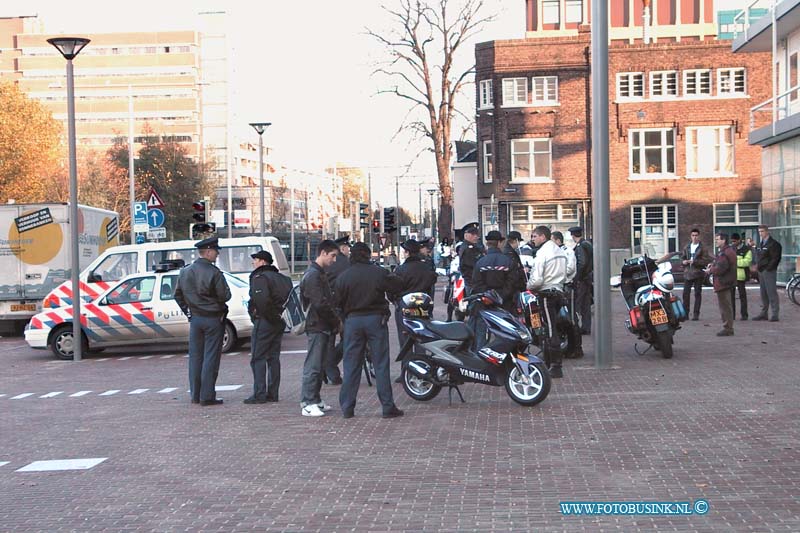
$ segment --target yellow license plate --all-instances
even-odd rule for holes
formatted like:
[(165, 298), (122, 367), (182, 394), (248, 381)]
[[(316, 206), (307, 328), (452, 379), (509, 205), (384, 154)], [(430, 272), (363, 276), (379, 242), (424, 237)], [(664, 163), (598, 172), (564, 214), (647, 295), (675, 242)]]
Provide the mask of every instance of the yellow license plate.
[(531, 327), (535, 329), (541, 328), (542, 327), (541, 318), (539, 313), (533, 313), (530, 318), (531, 322)]
[(651, 311), (650, 312), (650, 320), (653, 325), (658, 325), (668, 323), (669, 319), (666, 313), (663, 309), (656, 309)]
[(25, 311), (29, 311), (36, 312), (36, 304), (11, 304), (10, 308), (12, 312)]

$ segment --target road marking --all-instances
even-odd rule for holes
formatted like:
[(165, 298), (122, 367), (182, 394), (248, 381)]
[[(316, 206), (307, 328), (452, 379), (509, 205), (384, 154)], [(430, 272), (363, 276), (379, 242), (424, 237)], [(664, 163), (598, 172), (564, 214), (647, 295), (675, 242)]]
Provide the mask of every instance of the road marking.
[(189, 357), (188, 353), (187, 355), (184, 355), (183, 358), (188, 358)]
[(4, 466), (10, 463), (11, 462), (5, 461), (0, 461), (0, 467)]
[(307, 350), (294, 350), (292, 351), (285, 351), (279, 352), (282, 354), (296, 354), (307, 353)]
[(176, 354), (169, 354), (171, 355), (166, 355), (159, 357), (162, 359), (168, 359), (176, 356), (174, 355)]
[(118, 393), (122, 391), (119, 390), (108, 390), (98, 395), (101, 396), (110, 396)]
[(178, 387), (168, 387), (170, 388), (165, 388), (158, 391), (156, 392), (164, 394), (172, 392), (178, 389), (176, 388)]
[(25, 398), (33, 395), (36, 393), (25, 393), (9, 398), (12, 400), (24, 399)]
[(143, 388), (145, 389), (136, 389), (128, 393), (130, 395), (136, 395), (141, 394), (149, 390), (148, 388)]
[(143, 360), (149, 359), (155, 356), (152, 355), (148, 355), (150, 356), (141, 356), (136, 359)]
[(63, 391), (59, 391), (57, 392), (51, 392), (41, 396), (38, 397), (40, 398), (51, 398), (59, 395), (63, 393)]
[(217, 391), (233, 391), (237, 390), (243, 386), (244, 385), (225, 385), (219, 386), (219, 385), (215, 387), (216, 392)]
[(76, 470), (85, 470), (90, 469), (108, 459), (106, 458), (88, 458), (86, 459), (48, 460), (44, 461), (35, 461), (15, 471), (18, 472), (32, 472), (53, 471)]
[(86, 391), (80, 391), (73, 394), (68, 397), (81, 397), (91, 393), (93, 391), (89, 390), (84, 390)]
[(0, 394), (0, 398), (4, 397), (7, 395), (5, 394)]
[(95, 362), (100, 362), (107, 361), (111, 358), (99, 358), (101, 359), (96, 359)]
[(117, 360), (119, 361), (123, 361), (128, 360), (132, 358), (132, 356), (125, 356), (127, 357), (123, 357), (119, 359)]

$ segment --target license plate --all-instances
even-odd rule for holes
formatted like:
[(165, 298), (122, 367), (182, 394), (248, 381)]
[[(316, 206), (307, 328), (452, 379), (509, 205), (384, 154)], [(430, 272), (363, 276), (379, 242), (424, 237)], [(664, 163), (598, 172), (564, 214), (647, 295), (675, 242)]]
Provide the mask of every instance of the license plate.
[(650, 315), (650, 320), (653, 325), (658, 325), (668, 323), (669, 319), (664, 309), (656, 309), (649, 312), (649, 317)]
[(12, 304), (10, 307), (11, 312), (27, 311), (36, 312), (36, 304)]
[(531, 326), (533, 329), (537, 329), (542, 327), (541, 318), (539, 313), (532, 313), (530, 318), (531, 322)]

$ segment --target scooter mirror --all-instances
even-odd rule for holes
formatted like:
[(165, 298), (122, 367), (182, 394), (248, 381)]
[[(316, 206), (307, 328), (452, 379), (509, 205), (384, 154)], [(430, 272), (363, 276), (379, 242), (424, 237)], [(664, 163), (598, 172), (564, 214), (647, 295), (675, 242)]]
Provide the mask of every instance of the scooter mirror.
[(615, 288), (621, 286), (621, 276), (617, 275), (610, 278), (610, 285)]

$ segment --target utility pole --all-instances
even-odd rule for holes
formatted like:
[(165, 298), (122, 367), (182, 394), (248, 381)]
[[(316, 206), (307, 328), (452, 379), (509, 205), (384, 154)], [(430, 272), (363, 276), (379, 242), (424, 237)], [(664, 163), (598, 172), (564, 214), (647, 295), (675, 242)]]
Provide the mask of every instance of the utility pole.
[(368, 172), (368, 196), (369, 214), (370, 226), (366, 230), (368, 237), (368, 242), (371, 254), (374, 250), (373, 247), (372, 224), (372, 220), (374, 220), (374, 211), (372, 205), (371, 197), (372, 185), (371, 172)]
[(422, 184), (420, 183), (418, 187), (419, 199), (419, 208), (418, 213), (419, 215), (417, 229), (418, 239), (419, 237), (419, 233), (421, 233), (421, 230), (424, 225), (424, 217), (422, 203), (422, 189), (421, 191)]
[(401, 229), (402, 226), (400, 214), (399, 199), (399, 176), (396, 176), (395, 181), (395, 191), (396, 195), (395, 208), (395, 216), (396, 238), (396, 243), (397, 247), (396, 250), (399, 256), (400, 247)]

